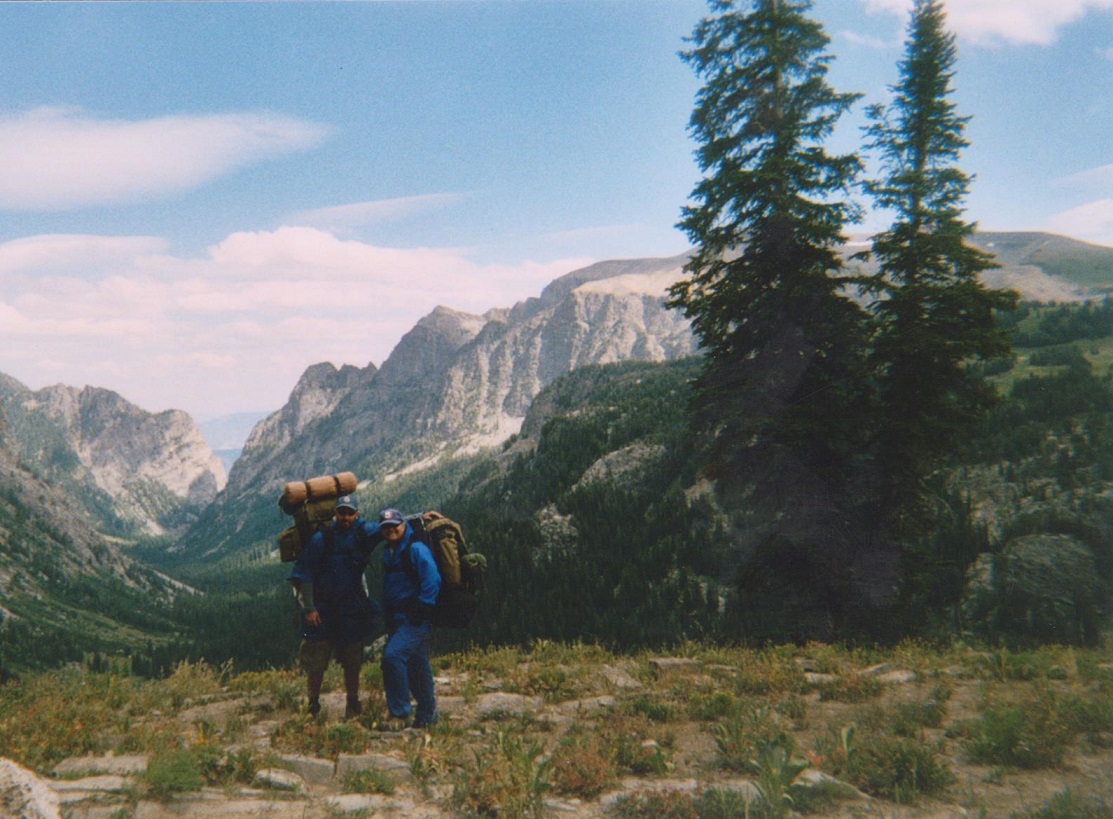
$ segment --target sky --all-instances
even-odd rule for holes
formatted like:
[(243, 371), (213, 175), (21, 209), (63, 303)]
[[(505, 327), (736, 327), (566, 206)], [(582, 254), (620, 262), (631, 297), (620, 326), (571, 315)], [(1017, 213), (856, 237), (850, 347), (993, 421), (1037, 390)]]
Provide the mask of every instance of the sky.
[[(54, 383), (108, 388), (146, 410), (184, 409), (198, 419), (278, 409), (311, 363), (380, 365), (404, 333), (437, 305), (478, 314), (537, 295), (553, 278), (599, 260), (682, 254), (689, 239), (674, 227), (700, 175), (687, 126), (699, 81), (678, 54), (708, 6), (700, 0), (359, 0), (346, 2), (0, 2), (0, 370), (34, 390)], [(944, 0), (958, 45), (953, 101), (970, 120), (961, 167), (974, 175), (965, 216), (984, 230), (1042, 230), (1113, 246), (1113, 0)], [(812, 11), (831, 39), (831, 85), (865, 95), (832, 137), (832, 151), (858, 150), (865, 105), (886, 100), (903, 48), (909, 0), (815, 0)], [(884, 226), (873, 216), (852, 230), (865, 235)]]

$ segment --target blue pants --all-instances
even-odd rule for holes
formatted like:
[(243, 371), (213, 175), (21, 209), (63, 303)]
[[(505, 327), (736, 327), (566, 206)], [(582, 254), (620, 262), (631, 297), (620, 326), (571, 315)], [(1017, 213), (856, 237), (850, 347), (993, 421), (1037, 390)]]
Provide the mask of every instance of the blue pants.
[(384, 649), (381, 661), (387, 705), (392, 716), (398, 718), (408, 718), (411, 712), (411, 692), (416, 703), (415, 724), (420, 725), (430, 725), (437, 721), (436, 703), (433, 677), (428, 654), (428, 636), (431, 628), (429, 624), (414, 625), (400, 617), (401, 622), (391, 634)]

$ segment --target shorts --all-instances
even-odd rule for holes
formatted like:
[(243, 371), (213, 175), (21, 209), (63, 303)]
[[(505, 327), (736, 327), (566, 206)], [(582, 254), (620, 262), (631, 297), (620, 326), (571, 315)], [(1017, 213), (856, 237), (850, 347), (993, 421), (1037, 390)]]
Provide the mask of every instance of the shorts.
[(363, 661), (363, 644), (358, 642), (354, 643), (336, 644), (328, 640), (302, 640), (299, 652), (299, 660), (302, 670), (307, 673), (324, 673), (328, 666), (330, 659), (334, 658), (339, 665), (346, 670), (353, 668), (359, 670)]

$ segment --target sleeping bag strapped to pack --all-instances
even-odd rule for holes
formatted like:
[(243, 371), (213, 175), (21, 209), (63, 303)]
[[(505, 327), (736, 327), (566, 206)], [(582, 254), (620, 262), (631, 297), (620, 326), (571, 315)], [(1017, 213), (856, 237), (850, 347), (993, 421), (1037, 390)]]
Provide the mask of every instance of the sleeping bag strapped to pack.
[[(487, 564), (485, 555), (469, 552), (460, 526), (454, 520), (441, 516), (430, 518), (417, 516), (407, 518), (415, 533), (415, 538), (428, 545), (441, 575), (441, 588), (432, 612), (431, 622), (436, 626), (446, 628), (463, 628), (469, 625), (477, 609)], [(408, 545), (402, 555), (402, 565), (415, 583), (420, 583)]]
[(323, 528), (333, 518), (337, 497), (353, 493), (359, 484), (353, 472), (342, 472), (335, 475), (322, 476), (285, 484), (278, 503), (281, 510), (294, 518), (294, 525), (287, 528), (278, 537), (279, 552), (282, 562), (292, 562), (299, 557), (305, 545), (313, 534)]

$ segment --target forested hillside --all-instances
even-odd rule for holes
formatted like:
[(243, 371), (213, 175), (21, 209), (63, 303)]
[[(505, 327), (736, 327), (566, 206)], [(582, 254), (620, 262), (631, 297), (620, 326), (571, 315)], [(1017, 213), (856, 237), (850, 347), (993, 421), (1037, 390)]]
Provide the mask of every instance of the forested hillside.
[[(790, 564), (762, 565), (762, 556), (743, 550), (742, 510), (720, 506), (702, 474), (704, 453), (692, 446), (686, 421), (691, 384), (700, 366), (696, 359), (666, 364), (630, 363), (584, 368), (559, 380), (538, 396), (520, 434), (495, 453), (452, 462), (361, 491), (361, 505), (368, 511), (395, 504), (411, 513), (435, 507), (463, 522), (471, 547), (489, 556), (488, 591), (472, 628), (438, 635), (439, 644), (526, 644), (537, 638), (596, 641), (618, 649), (668, 645), (690, 638), (737, 640), (798, 639), (810, 624), (799, 620), (802, 603), (809, 612), (826, 591), (821, 581)], [(832, 638), (883, 640), (900, 636), (949, 637), (958, 633), (1022, 646), (1046, 640), (1095, 643), (1109, 610), (1113, 557), (1109, 492), (1113, 476), (1113, 392), (1109, 376), (1113, 333), (1064, 343), (1059, 326), (1088, 326), (1112, 307), (1104, 302), (1071, 306), (1024, 304), (1013, 319), (1017, 339), (1055, 337), (1056, 346), (1024, 346), (992, 368), (1001, 400), (977, 438), (931, 481), (938, 526), (911, 541), (901, 556), (905, 573), (893, 599), (864, 621), (850, 622)], [(204, 600), (183, 600), (179, 613), (205, 634), (187, 653), (242, 664), (288, 662), (295, 647), (285, 567), (273, 559), (237, 573), (206, 578), (214, 593)], [(1015, 579), (1002, 570), (993, 586), (983, 584), (988, 567), (1011, 561), (1030, 573)], [(1035, 566), (1022, 563), (1032, 537), (1045, 538), (1047, 559)]]

